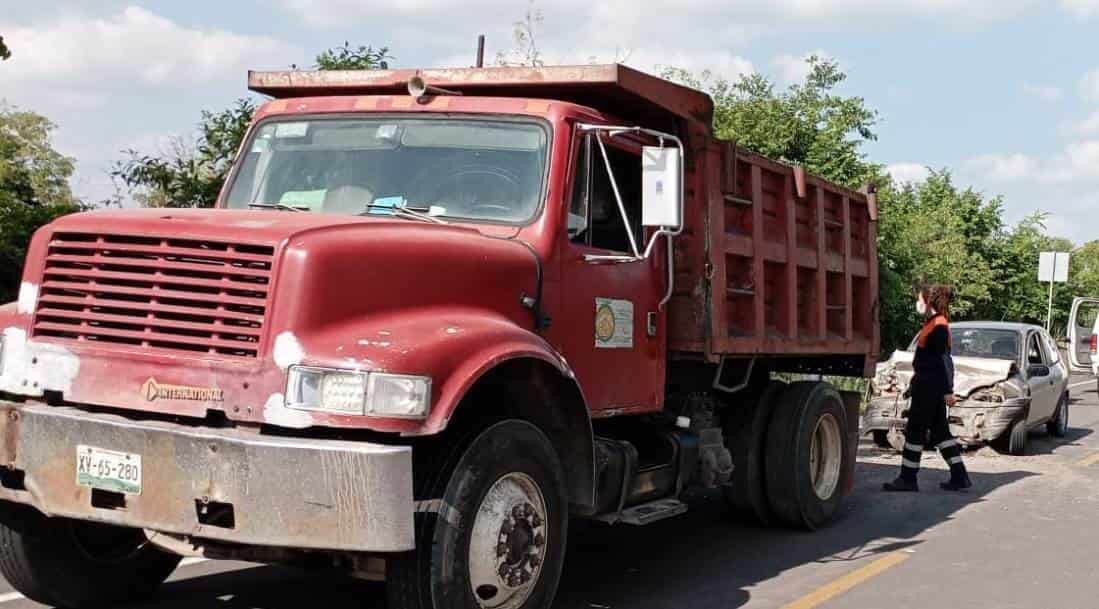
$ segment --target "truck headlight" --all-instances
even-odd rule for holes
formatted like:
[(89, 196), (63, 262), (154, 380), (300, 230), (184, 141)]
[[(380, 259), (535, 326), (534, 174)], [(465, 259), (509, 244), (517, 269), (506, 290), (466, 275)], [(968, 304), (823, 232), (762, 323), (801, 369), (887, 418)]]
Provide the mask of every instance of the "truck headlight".
[(427, 415), (431, 390), (431, 379), (426, 377), (381, 373), (370, 373), (367, 397), (366, 414), (378, 416), (409, 418), (421, 418)]
[(341, 414), (404, 418), (424, 418), (429, 410), (431, 381), (428, 377), (382, 373), (359, 372), (303, 366), (294, 366), (289, 369), (286, 397), (286, 404), (289, 408), (330, 412)]

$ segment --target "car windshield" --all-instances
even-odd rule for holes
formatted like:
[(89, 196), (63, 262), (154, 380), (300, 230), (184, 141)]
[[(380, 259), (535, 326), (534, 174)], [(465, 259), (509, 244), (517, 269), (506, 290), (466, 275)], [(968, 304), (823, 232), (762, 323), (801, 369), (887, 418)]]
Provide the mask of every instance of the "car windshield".
[(952, 351), (953, 355), (961, 357), (991, 358), (1015, 361), (1019, 360), (1020, 346), (1020, 335), (1016, 332), (1011, 330), (978, 328), (961, 328), (953, 330), (953, 340)]
[(446, 118), (424, 119), (394, 118), (313, 119), (268, 121), (260, 125), (249, 139), (226, 200), (228, 208), (264, 207), (320, 213), (356, 215), (394, 215), (394, 208), (408, 207), (435, 216), (495, 222), (520, 223), (532, 219), (540, 204), (547, 150), (547, 133), (540, 125), (529, 123)]
[[(1001, 329), (964, 327), (952, 329), (952, 355), (958, 357), (966, 357), (1000, 359), (1014, 361), (1018, 361), (1020, 356), (1020, 335), (1016, 331)], [(918, 334), (911, 343), (908, 350), (912, 352), (916, 349)]]

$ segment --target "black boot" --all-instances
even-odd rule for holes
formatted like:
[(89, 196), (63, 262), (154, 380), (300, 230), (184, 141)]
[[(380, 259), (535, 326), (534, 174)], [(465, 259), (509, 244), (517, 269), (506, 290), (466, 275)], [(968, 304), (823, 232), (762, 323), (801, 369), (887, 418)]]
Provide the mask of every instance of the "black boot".
[(918, 492), (918, 483), (914, 480), (910, 480), (903, 477), (899, 477), (893, 481), (884, 483), (883, 486), (883, 490), (887, 492)]
[(951, 439), (940, 445), (940, 452), (949, 465), (951, 475), (948, 481), (940, 483), (940, 488), (949, 491), (962, 491), (973, 486), (964, 463), (960, 446), (956, 440)]
[(949, 491), (963, 491), (974, 486), (963, 466), (960, 472), (955, 472), (953, 467), (951, 476), (949, 480), (940, 483), (940, 488)]

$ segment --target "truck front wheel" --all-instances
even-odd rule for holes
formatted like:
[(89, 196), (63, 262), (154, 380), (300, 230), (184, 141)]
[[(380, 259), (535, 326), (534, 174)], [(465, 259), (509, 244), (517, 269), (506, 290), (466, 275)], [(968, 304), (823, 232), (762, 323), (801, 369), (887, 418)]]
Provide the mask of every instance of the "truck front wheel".
[(549, 439), (536, 426), (521, 420), (508, 420), (492, 425), (474, 437), (450, 468), (444, 458), (417, 471), (418, 502), (416, 550), (387, 560), (386, 572), (389, 607), (405, 609), (549, 609), (555, 594), (564, 559), (567, 523), (567, 500), (562, 466)]
[(779, 401), (768, 430), (767, 488), (769, 501), (774, 514), (786, 525), (815, 529), (829, 522), (835, 514), (845, 491), (852, 454), (848, 432), (849, 424), (841, 396), (830, 384), (817, 382), (800, 382), (790, 386)]
[(36, 602), (68, 609), (95, 609), (112, 606), (149, 596), (175, 569), (182, 557), (166, 553), (150, 544), (141, 530), (60, 518), (48, 518), (32, 507), (0, 502), (0, 572), (19, 593)]

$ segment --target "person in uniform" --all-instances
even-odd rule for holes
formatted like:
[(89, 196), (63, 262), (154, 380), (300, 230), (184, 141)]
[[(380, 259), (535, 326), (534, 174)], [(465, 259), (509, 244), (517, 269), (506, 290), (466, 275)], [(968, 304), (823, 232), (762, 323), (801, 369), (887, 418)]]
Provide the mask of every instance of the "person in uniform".
[(935, 446), (949, 466), (951, 475), (948, 481), (940, 483), (941, 488), (952, 491), (963, 490), (973, 486), (962, 459), (962, 447), (950, 433), (947, 416), (947, 407), (955, 404), (953, 385), (954, 367), (951, 355), (951, 336), (948, 317), (953, 291), (949, 286), (935, 285), (922, 287), (918, 292), (916, 309), (926, 320), (919, 334), (913, 362), (914, 375), (908, 388), (911, 398), (907, 420), (901, 470), (897, 479), (884, 484), (884, 490), (894, 492), (918, 492), (917, 476), (925, 443)]

